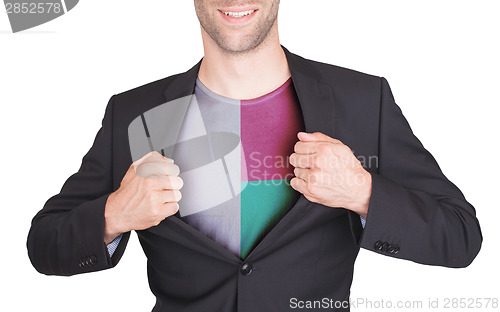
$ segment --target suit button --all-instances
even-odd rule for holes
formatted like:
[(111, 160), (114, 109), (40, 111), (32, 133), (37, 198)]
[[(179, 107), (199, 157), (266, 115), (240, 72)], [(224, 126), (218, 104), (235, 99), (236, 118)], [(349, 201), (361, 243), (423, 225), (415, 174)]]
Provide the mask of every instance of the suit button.
[(251, 274), (253, 270), (253, 269), (252, 265), (248, 263), (245, 263), (241, 266), (240, 271), (242, 275), (247, 276)]
[(381, 250), (382, 246), (382, 242), (381, 241), (377, 241), (374, 245), (374, 249), (377, 250)]
[(87, 267), (89, 265), (86, 263), (86, 259), (81, 259), (79, 265), (81, 268)]
[(89, 260), (89, 261), (91, 265), (95, 265), (97, 261), (96, 257), (95, 256), (91, 256)]
[(381, 247), (381, 250), (385, 252), (387, 251), (389, 244), (386, 242), (384, 242)]
[(394, 252), (394, 246), (391, 244), (389, 244), (387, 248), (387, 252), (391, 254), (395, 253)]
[(393, 254), (397, 254), (399, 252), (400, 248), (398, 245), (394, 245), (393, 248)]

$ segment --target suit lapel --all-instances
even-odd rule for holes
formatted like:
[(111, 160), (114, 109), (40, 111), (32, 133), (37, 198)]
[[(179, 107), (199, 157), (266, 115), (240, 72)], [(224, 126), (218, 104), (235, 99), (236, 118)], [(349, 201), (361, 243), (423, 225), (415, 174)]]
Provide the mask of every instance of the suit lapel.
[[(330, 136), (334, 137), (335, 124), (334, 120), (335, 108), (333, 93), (329, 86), (321, 82), (321, 75), (312, 68), (307, 60), (289, 52), (286, 48), (282, 47), (286, 55), (293, 82), (299, 101), (304, 120), (306, 132), (322, 132)], [(304, 215), (312, 204), (302, 195), (289, 211), (249, 254), (247, 258), (254, 256), (269, 246), (292, 226), (297, 219)], [(196, 65), (186, 72), (177, 76), (164, 92), (165, 103), (194, 93), (195, 83), (201, 63), (201, 59)], [(187, 231), (186, 236), (192, 238), (199, 243), (211, 245), (212, 248), (221, 250), (214, 250), (220, 256), (226, 257), (228, 260), (235, 261), (236, 257), (220, 245), (208, 242), (208, 238), (203, 234), (182, 221), (178, 212), (177, 214), (164, 220), (171, 227)], [(192, 240), (183, 240), (178, 242), (187, 245)], [(168, 129), (179, 132), (180, 129)], [(161, 232), (161, 228), (156, 228), (157, 232)]]
[(293, 82), (299, 101), (304, 119), (305, 127), (307, 132), (322, 132), (330, 136), (334, 137), (335, 121), (335, 103), (332, 90), (329, 86), (321, 82), (321, 74), (311, 67), (308, 61), (297, 55), (290, 53), (287, 49), (283, 47), (287, 58)]
[(196, 80), (199, 70), (201, 64), (201, 60), (189, 70), (187, 72), (177, 75), (171, 83), (167, 87), (164, 92), (165, 98), (165, 102), (169, 102), (188, 95), (194, 94), (194, 91)]

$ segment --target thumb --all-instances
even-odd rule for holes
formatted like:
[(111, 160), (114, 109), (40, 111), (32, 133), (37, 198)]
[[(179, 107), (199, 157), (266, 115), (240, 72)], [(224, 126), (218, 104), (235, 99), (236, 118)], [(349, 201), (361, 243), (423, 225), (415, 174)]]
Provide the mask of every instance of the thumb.
[(342, 143), (338, 140), (330, 137), (320, 132), (309, 133), (303, 132), (298, 132), (298, 137), (300, 141), (303, 141), (314, 142), (312, 141), (321, 142)]
[(157, 151), (150, 151), (150, 152), (144, 155), (139, 159), (133, 162), (134, 167), (135, 166), (139, 166), (142, 163), (146, 161), (149, 161), (153, 159), (153, 158), (157, 158), (161, 157), (161, 153), (160, 155)]
[(152, 151), (146, 154), (142, 157), (134, 162), (132, 163), (136, 166), (138, 166), (143, 163), (150, 162), (164, 161), (170, 163), (174, 163), (173, 159), (167, 158), (156, 151)]

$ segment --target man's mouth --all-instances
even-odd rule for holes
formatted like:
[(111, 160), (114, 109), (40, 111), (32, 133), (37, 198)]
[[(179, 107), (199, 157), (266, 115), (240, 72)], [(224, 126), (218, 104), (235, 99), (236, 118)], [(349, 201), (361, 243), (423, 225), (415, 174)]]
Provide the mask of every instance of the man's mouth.
[(219, 11), (227, 16), (234, 18), (241, 18), (252, 14), (258, 10), (249, 10), (236, 12), (230, 11), (223, 11), (221, 10)]

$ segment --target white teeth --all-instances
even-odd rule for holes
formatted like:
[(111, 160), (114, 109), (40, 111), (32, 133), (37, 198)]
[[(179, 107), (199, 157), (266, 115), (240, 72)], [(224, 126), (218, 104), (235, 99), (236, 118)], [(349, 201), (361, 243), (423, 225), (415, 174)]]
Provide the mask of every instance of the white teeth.
[(223, 12), (225, 15), (230, 16), (236, 18), (240, 18), (251, 14), (256, 11), (254, 10), (247, 10), (249, 11), (237, 12)]

